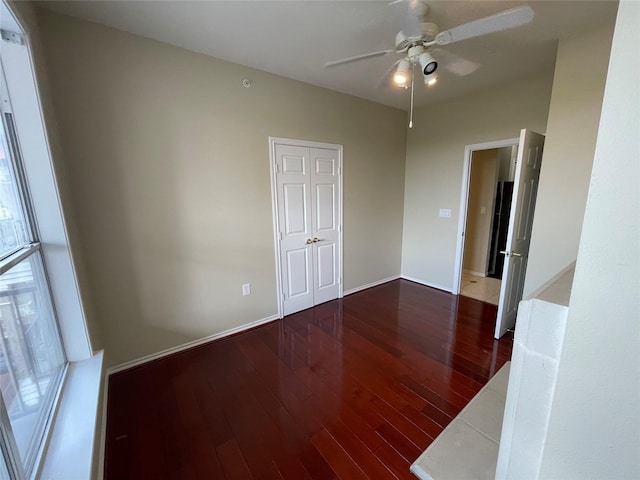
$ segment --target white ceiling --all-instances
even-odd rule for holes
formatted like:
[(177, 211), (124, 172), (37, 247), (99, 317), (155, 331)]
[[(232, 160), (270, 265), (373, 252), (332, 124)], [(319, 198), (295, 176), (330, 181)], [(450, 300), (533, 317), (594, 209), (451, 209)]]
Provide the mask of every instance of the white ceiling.
[[(393, 48), (395, 35), (406, 24), (407, 2), (391, 6), (384, 1), (93, 1), (41, 2), (44, 8), (103, 24), (233, 62), (406, 110), (409, 104), (409, 92), (380, 82), (389, 68), (400, 56), (386, 56), (328, 69), (322, 67), (327, 61), (368, 52)], [(528, 25), (447, 46), (446, 50), (483, 65), (467, 77), (458, 77), (441, 70), (438, 84), (429, 88), (420, 83), (416, 91), (416, 105), (422, 106), (503, 83), (553, 67), (558, 39), (613, 19), (617, 8), (616, 0), (592, 1), (495, 1), (472, 0), (468, 1), (429, 1), (429, 20), (438, 24), (442, 30), (522, 4), (529, 4), (535, 12), (534, 21)]]

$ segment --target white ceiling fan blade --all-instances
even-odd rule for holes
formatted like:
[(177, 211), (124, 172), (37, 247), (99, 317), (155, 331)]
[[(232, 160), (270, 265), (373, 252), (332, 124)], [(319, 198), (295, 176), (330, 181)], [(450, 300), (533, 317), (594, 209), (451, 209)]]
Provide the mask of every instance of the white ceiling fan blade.
[(323, 67), (328, 68), (358, 61), (381, 56), (389, 55), (397, 52), (394, 50), (384, 50), (382, 51), (374, 52), (345, 58), (325, 63)]
[(470, 74), (480, 68), (480, 64), (466, 59), (443, 49), (433, 48), (431, 51), (442, 67), (458, 76), (465, 76)]
[(439, 45), (445, 45), (495, 32), (501, 31), (524, 25), (531, 22), (534, 16), (534, 10), (529, 6), (522, 6), (500, 12), (496, 14), (461, 25), (442, 32), (436, 36), (435, 41)]

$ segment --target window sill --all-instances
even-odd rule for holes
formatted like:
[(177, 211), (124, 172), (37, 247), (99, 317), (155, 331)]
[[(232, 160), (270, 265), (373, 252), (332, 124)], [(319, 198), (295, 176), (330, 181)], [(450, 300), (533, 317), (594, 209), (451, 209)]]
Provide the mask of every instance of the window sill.
[(103, 363), (103, 351), (88, 359), (70, 364), (61, 394), (60, 401), (52, 427), (50, 439), (44, 453), (41, 470), (37, 478), (45, 480), (83, 480), (91, 477), (94, 440), (97, 426), (96, 422), (99, 402), (99, 396)]

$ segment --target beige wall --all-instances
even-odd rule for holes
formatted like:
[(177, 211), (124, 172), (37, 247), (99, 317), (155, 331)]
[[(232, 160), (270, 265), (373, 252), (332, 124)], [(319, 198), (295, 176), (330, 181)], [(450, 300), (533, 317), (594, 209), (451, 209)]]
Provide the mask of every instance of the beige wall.
[(560, 42), (558, 49), (546, 138), (527, 269), (524, 292), (525, 297), (532, 295), (557, 274), (576, 260), (589, 184), (613, 30), (613, 21), (608, 21), (600, 28), (585, 32)]
[[(57, 160), (65, 164), (98, 319), (102, 330), (109, 364), (117, 364), (276, 314), (276, 290), (268, 148), (269, 135), (344, 144), (344, 290), (400, 274), (405, 146), (406, 140), (405, 112), (219, 60), (98, 25), (39, 10), (41, 34), (63, 152)], [(251, 296), (241, 296), (241, 284), (251, 282)], [(253, 81), (250, 90), (241, 87), (243, 77)]]
[(498, 149), (499, 168), (498, 177), (498, 181), (512, 181), (515, 173), (515, 164), (517, 157), (517, 146), (513, 146), (511, 147), (506, 147)]
[[(414, 116), (414, 127), (408, 134), (407, 147), (402, 262), (402, 274), (419, 281), (448, 290), (452, 289), (464, 155), (465, 145), (516, 138), (521, 128), (527, 128), (541, 133), (545, 132), (550, 97), (553, 72), (547, 71), (523, 80), (418, 110)], [(451, 218), (439, 218), (439, 208), (450, 208), (452, 212)]]
[[(57, 168), (68, 176), (67, 215), (77, 227), (77, 249), (86, 257), (86, 283), (93, 296), (95, 315), (112, 365), (270, 316), (276, 312), (267, 137), (271, 135), (344, 144), (345, 161), (345, 249), (344, 290), (399, 274), (402, 255), (402, 275), (445, 289), (452, 289), (464, 145), (517, 137), (521, 126), (545, 133), (553, 72), (544, 72), (516, 82), (416, 111), (414, 127), (406, 138), (403, 112), (187, 51), (94, 24), (40, 10), (44, 51), (55, 111), (48, 116), (59, 125), (61, 145)], [(527, 287), (544, 271), (565, 266), (551, 259), (542, 239), (551, 231), (541, 216), (548, 216), (558, 190), (548, 183), (556, 180), (546, 152), (538, 201), (543, 213), (536, 213)], [(611, 29), (606, 29), (562, 42), (558, 62), (560, 71), (581, 66), (570, 56), (582, 45), (597, 46)], [(567, 99), (554, 90), (554, 103), (559, 129), (583, 115), (582, 95)], [(572, 206), (586, 190), (562, 184)], [(242, 298), (239, 285), (251, 281), (253, 295)], [(451, 208), (452, 218), (438, 218), (438, 208)], [(569, 209), (571, 219), (582, 218), (577, 205)], [(243, 77), (253, 80), (250, 90), (241, 87)], [(554, 140), (547, 138), (547, 148), (554, 150)], [(570, 130), (580, 136), (583, 127)]]
[(633, 0), (620, 2), (595, 151), (595, 155), (578, 254), (564, 342), (558, 365), (558, 379), (552, 404), (539, 479), (640, 479), (640, 416), (637, 411), (640, 404), (640, 351), (638, 344), (640, 325), (638, 319), (640, 282), (639, 278), (640, 260), (637, 249), (640, 244), (640, 87), (640, 43), (637, 38), (640, 21), (640, 3)]
[(483, 276), (487, 273), (488, 252), (491, 235), (491, 229), (495, 198), (496, 180), (499, 149), (490, 149), (474, 152), (472, 156), (467, 213), (464, 248), (463, 268), (472, 272), (479, 273)]

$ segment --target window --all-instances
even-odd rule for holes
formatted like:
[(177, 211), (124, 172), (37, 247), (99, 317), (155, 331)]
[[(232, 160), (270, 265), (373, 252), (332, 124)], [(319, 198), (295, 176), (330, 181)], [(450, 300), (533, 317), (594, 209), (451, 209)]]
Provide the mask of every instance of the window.
[[(3, 453), (4, 465), (0, 464), (0, 479), (4, 477), (3, 468), (10, 478), (25, 478), (31, 476), (34, 471), (48, 421), (66, 368), (66, 362), (54, 309), (36, 223), (32, 211), (27, 180), (24, 173), (17, 134), (10, 101), (3, 87), (2, 110), (2, 127), (0, 131), (0, 431), (0, 447)], [(0, 80), (6, 85), (3, 75)]]
[[(73, 256), (71, 251), (42, 110), (28, 27), (36, 27), (32, 3), (0, 1), (0, 234), (0, 479), (55, 478), (90, 478), (102, 362), (102, 354), (94, 352), (87, 325)], [(69, 425), (74, 425), (73, 439), (68, 434)]]

